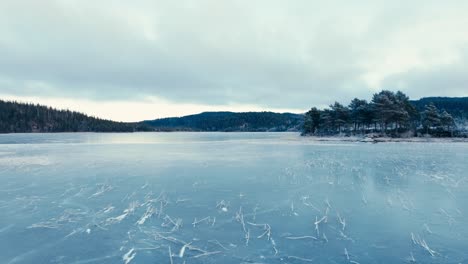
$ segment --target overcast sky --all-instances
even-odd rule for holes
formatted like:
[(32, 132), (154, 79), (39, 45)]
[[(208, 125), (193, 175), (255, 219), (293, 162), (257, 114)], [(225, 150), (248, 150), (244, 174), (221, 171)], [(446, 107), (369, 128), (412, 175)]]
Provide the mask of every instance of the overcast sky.
[(373, 93), (382, 89), (401, 90), (413, 98), (428, 96), (468, 96), (468, 1), (437, 0), (387, 1), (371, 0), (367, 1), (259, 0), (168, 0), (164, 1), (84, 0), (0, 0), (0, 98), (42, 103), (116, 120), (132, 121), (216, 110), (247, 111), (265, 110), (303, 112), (313, 106), (325, 107), (336, 100), (345, 103), (355, 97), (369, 99)]

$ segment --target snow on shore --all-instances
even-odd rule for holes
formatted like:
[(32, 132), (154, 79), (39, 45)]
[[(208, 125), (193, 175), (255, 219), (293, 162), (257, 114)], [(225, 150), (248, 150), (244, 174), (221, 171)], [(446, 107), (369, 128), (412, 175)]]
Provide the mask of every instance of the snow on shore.
[(445, 143), (460, 142), (464, 142), (468, 143), (468, 138), (442, 138), (420, 137), (401, 138), (381, 137), (372, 137), (348, 136), (350, 137), (342, 136), (330, 136), (326, 137), (312, 136), (307, 136), (305, 137), (313, 141), (319, 141), (342, 142), (359, 142), (376, 143), (399, 142), (403, 142), (426, 143)]

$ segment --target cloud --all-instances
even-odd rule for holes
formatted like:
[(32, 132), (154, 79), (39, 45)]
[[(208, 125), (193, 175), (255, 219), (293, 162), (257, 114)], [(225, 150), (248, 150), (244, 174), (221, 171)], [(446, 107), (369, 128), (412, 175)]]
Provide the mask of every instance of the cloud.
[(428, 67), (422, 67), (398, 74), (393, 75), (383, 81), (382, 86), (386, 89), (394, 89), (409, 90), (409, 95), (415, 97), (418, 95), (422, 94), (426, 96), (434, 96), (447, 95), (463, 97), (468, 95), (468, 47), (455, 63), (442, 63)]
[[(321, 1), (218, 1), (214, 0), (140, 1), (5, 0), (0, 2), (0, 94), (57, 98), (69, 98), (102, 102), (121, 101), (144, 101), (150, 98), (181, 104), (216, 105), (252, 105), (269, 108), (306, 109), (314, 105), (326, 105), (336, 100), (345, 102), (356, 96), (367, 98), (374, 92), (382, 88), (398, 86), (414, 97), (425, 96), (428, 90), (419, 87), (431, 87), (436, 92), (437, 86), (458, 82), (449, 89), (439, 90), (441, 95), (467, 95), (466, 80), (453, 73), (467, 73), (464, 50), (468, 43), (468, 35), (464, 34), (468, 24), (468, 19), (464, 11), (468, 9), (468, 2), (462, 1), (332, 1), (325, 3)], [(433, 80), (436, 71), (438, 81)]]

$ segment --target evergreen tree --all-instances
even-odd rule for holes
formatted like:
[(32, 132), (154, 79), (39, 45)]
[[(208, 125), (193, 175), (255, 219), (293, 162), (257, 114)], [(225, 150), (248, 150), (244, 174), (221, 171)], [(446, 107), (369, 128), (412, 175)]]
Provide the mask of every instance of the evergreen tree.
[(394, 96), (395, 102), (394, 102), (396, 107), (395, 110), (393, 119), (396, 124), (397, 128), (407, 128), (409, 125), (411, 118), (414, 118), (414, 115), (416, 112), (415, 108), (411, 105), (409, 98), (409, 97), (402, 92), (401, 91), (397, 91)]
[(320, 115), (320, 124), (322, 124), (322, 125), (321, 129), (324, 134), (333, 134), (336, 132), (335, 129), (335, 120), (334, 115), (330, 109), (326, 109), (322, 111)]
[(317, 108), (313, 107), (312, 109), (308, 111), (305, 115), (304, 126), (304, 133), (309, 134), (315, 134), (319, 127), (321, 122), (321, 116), (320, 112)]
[(436, 106), (432, 103), (429, 103), (431, 104), (425, 106), (425, 110), (422, 114), (422, 124), (428, 135), (430, 131), (430, 130), (434, 128), (436, 128), (441, 125), (440, 114), (439, 116), (439, 111)]
[(352, 123), (354, 132), (355, 131), (357, 131), (360, 127), (366, 120), (366, 113), (368, 106), (368, 104), (366, 100), (361, 100), (357, 98), (354, 98), (349, 105), (350, 120)]
[(333, 103), (335, 104), (330, 105), (331, 115), (334, 124), (333, 129), (337, 128), (339, 133), (346, 129), (348, 122), (349, 124), (350, 116), (350, 112), (348, 108), (337, 102)]
[(409, 99), (405, 94), (400, 91), (396, 93), (390, 91), (384, 90), (379, 93), (373, 95), (372, 103), (374, 108), (376, 121), (380, 124), (381, 129), (383, 128), (384, 132), (386, 132), (388, 127), (392, 127), (396, 129), (405, 128), (409, 128), (409, 122), (412, 116), (415, 112), (415, 108), (411, 106)]
[(393, 121), (394, 117), (394, 113), (397, 106), (394, 104), (395, 100), (395, 96), (393, 92), (384, 90), (379, 93), (373, 95), (372, 102), (375, 114), (375, 121), (379, 124), (381, 129), (383, 129), (385, 133), (389, 124)]
[(455, 123), (453, 117), (446, 111), (444, 109), (440, 115), (440, 122), (444, 129), (452, 134), (453, 130), (452, 129), (455, 125)]
[(366, 102), (366, 104), (361, 106), (360, 114), (360, 118), (362, 122), (366, 127), (368, 129), (373, 123), (374, 125), (375, 117), (375, 113), (372, 104)]

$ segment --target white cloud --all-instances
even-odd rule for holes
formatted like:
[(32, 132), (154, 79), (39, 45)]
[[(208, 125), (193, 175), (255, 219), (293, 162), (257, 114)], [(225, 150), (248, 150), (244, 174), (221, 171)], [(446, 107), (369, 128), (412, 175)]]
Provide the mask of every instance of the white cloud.
[[(441, 79), (454, 86), (439, 90), (442, 96), (467, 95), (465, 78), (468, 41), (468, 19), (465, 13), (468, 8), (467, 1), (338, 1), (292, 1), (261, 0), (219, 1), (215, 0), (139, 1), (5, 0), (0, 2), (0, 94), (21, 97), (47, 98), (68, 103), (79, 102), (97, 112), (90, 104), (103, 105), (117, 102), (143, 105), (137, 109), (180, 116), (187, 109), (245, 109), (306, 109), (314, 105), (326, 105), (336, 100), (345, 102), (355, 97), (369, 98), (372, 93), (382, 88), (402, 89), (413, 97), (426, 96), (428, 82), (442, 84)], [(149, 107), (144, 106), (152, 97), (167, 103)], [(439, 76), (429, 76), (424, 72), (436, 72)], [(182, 104), (202, 107), (181, 108)], [(448, 68), (461, 74), (452, 74), (444, 68)], [(108, 112), (118, 111), (112, 106)], [(135, 111), (134, 116), (144, 116)]]

